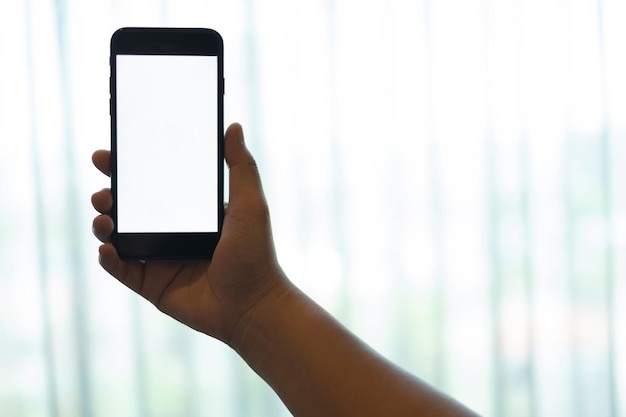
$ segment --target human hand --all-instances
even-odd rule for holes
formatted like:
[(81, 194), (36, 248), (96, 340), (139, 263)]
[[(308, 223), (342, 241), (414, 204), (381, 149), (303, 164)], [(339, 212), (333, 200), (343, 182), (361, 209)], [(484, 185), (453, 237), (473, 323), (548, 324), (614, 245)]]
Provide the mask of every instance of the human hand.
[[(100, 214), (93, 221), (93, 234), (104, 244), (99, 247), (99, 261), (103, 268), (113, 276), (151, 302), (160, 310), (190, 327), (230, 344), (233, 337), (243, 317), (251, 313), (271, 293), (276, 293), (287, 284), (287, 280), (277, 261), (273, 241), (269, 213), (255, 161), (245, 146), (241, 126), (233, 123), (225, 133), (225, 158), (229, 168), (230, 182), (229, 202), (225, 212), (222, 235), (211, 260), (170, 260), (128, 261), (120, 259), (115, 248), (110, 243), (114, 225), (110, 213), (113, 201), (110, 188), (102, 190), (92, 195), (92, 204)], [(99, 150), (94, 153), (92, 158), (95, 166), (106, 175), (110, 175), (110, 151)]]

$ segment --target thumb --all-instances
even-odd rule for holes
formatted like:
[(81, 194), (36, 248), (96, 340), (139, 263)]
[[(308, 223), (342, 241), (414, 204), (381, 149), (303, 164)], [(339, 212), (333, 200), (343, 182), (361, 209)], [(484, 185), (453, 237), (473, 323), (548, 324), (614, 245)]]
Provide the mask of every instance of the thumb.
[(254, 197), (264, 199), (260, 177), (256, 162), (246, 146), (244, 140), (243, 130), (240, 124), (234, 123), (228, 127), (224, 137), (225, 145), (225, 158), (229, 168), (229, 205), (240, 199)]

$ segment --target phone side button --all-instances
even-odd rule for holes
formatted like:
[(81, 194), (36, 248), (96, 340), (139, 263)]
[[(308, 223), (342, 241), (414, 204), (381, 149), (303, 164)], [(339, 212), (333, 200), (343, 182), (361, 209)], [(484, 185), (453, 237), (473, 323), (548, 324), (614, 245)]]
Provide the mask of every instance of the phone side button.
[(225, 79), (223, 76), (222, 81), (222, 94), (225, 95)]

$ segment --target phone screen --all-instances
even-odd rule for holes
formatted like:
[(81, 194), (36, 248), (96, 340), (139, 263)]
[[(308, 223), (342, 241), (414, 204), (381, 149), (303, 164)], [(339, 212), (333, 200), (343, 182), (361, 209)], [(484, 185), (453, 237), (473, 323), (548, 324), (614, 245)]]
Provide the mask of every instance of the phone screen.
[(143, 55), (121, 54), (116, 56), (117, 159), (117, 232), (122, 233), (176, 233), (217, 232), (219, 227), (218, 203), (218, 60), (217, 56), (195, 55)]

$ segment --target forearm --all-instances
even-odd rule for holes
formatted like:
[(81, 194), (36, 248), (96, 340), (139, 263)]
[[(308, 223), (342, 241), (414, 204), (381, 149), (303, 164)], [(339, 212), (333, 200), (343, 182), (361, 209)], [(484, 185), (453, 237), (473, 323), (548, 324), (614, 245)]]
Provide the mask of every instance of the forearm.
[(381, 357), (364, 344), (309, 298), (287, 282), (275, 291), (241, 326), (241, 332), (233, 341), (233, 346), (242, 357), (277, 393), (295, 416), (379, 416), (384, 415), (405, 416), (464, 416), (473, 414)]

